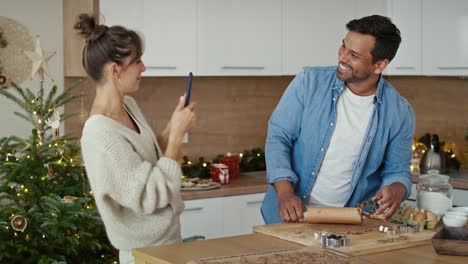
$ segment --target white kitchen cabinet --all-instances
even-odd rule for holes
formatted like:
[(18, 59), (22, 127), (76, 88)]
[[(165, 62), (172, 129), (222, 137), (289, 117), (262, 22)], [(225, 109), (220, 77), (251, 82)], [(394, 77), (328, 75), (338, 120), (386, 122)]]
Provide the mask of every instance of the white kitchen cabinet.
[(133, 1), (130, 5), (130, 2), (126, 0), (99, 0), (100, 19), (100, 23), (104, 24), (108, 26), (120, 25), (130, 29), (142, 32), (143, 22), (141, 18), (143, 13), (143, 1), (139, 0)]
[(261, 214), (260, 209), (265, 193), (257, 193), (259, 194), (254, 194), (235, 196), (223, 197), (223, 209), (224, 223), (223, 221), (224, 236), (232, 236), (250, 234), (253, 232), (253, 226), (265, 224)]
[(181, 230), (182, 238), (187, 238), (193, 236), (204, 236), (206, 239), (223, 237), (223, 206), (221, 198), (211, 198), (207, 199), (201, 199), (185, 201), (185, 208), (181, 216)]
[(263, 225), (264, 222), (260, 212), (260, 207), (265, 193), (258, 193), (256, 194), (239, 195), (233, 196), (212, 198), (192, 200), (185, 201), (186, 208), (181, 216), (181, 227), (182, 237), (186, 238), (197, 235), (205, 236), (207, 238), (215, 238), (247, 234), (251, 234), (255, 225)]
[(332, 0), (328, 1), (292, 0), (288, 0), (284, 2), (284, 35), (283, 40), (284, 46), (283, 61), (284, 65), (283, 69), (283, 73), (287, 75), (297, 75), (303, 68), (313, 66), (323, 66), (338, 65), (337, 52), (346, 33), (346, 23), (350, 20), (354, 18), (354, 13), (349, 10), (355, 10), (355, 3), (351, 1)]
[(285, 0), (283, 7), (284, 26), (283, 41), (283, 74), (290, 75), (297, 75), (303, 68), (313, 66), (324, 66), (337, 65), (338, 61), (338, 50), (347, 32), (346, 25), (350, 20), (376, 14), (386, 15), (386, 0), (356, 0), (352, 1), (330, 0), (325, 1), (321, 0)]
[(191, 71), (200, 76), (231, 76), (296, 75), (305, 67), (314, 66), (337, 65), (337, 50), (346, 33), (345, 25), (349, 20), (373, 14), (389, 15), (402, 33), (402, 42), (396, 56), (384, 73), (390, 75), (421, 75), (464, 76), (468, 75), (468, 1), (464, 0), (352, 0), (348, 1), (332, 0), (178, 0), (171, 1), (155, 0), (137, 0), (132, 2), (121, 0), (100, 0), (101, 17), (106, 25), (122, 25), (142, 33), (145, 40), (145, 50), (143, 60), (148, 69), (143, 76), (185, 76)]
[(281, 75), (281, 32), (282, 28), (281, 11), (282, 0), (198, 0), (197, 24), (198, 75), (223, 75), (227, 76), (240, 75)]
[(384, 74), (395, 75), (421, 75), (422, 71), (421, 48), (421, 39), (422, 35), (421, 30), (421, 0), (390, 0), (388, 3), (388, 14), (391, 18), (393, 23), (398, 27), (401, 33), (402, 39), (399, 49), (395, 57), (388, 66)]
[(178, 0), (169, 1), (157, 0), (137, 0), (132, 2), (120, 0), (100, 0), (100, 11), (106, 25), (122, 25), (128, 28), (133, 29), (141, 33), (144, 41), (144, 52), (142, 59), (147, 68), (142, 76), (184, 76), (191, 72), (196, 72), (196, 1)]
[(360, 18), (365, 16), (376, 15), (380, 15), (387, 16), (388, 11), (387, 8), (387, 1), (391, 1), (389, 0), (354, 0), (355, 6), (355, 11), (353, 19)]
[(144, 0), (143, 19), (143, 30), (145, 34), (145, 52), (142, 59), (148, 70), (142, 75), (147, 76), (180, 76), (188, 75), (189, 72), (196, 72), (196, 1), (178, 0), (164, 1), (166, 0)]
[(423, 74), (427, 75), (456, 76), (464, 76), (468, 75), (468, 1), (464, 0), (448, 0), (444, 1), (436, 0), (424, 0), (422, 3), (422, 36)]

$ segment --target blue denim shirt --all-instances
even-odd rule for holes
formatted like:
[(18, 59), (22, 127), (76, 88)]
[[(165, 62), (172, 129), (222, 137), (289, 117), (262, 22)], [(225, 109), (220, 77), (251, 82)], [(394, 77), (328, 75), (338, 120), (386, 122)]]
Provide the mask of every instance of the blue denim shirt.
[[(282, 221), (279, 216), (277, 195), (272, 183), (286, 179), (292, 183), (296, 194), (304, 204), (308, 201), (311, 190), (329, 145), (334, 130), (336, 119), (336, 105), (338, 98), (345, 88), (345, 83), (337, 78), (336, 74), (337, 66), (308, 68), (295, 77), (285, 92), (269, 120), (268, 133), (266, 143), (267, 180), (270, 185), (263, 202), (261, 210), (266, 223), (277, 223)], [(412, 147), (415, 125), (415, 119), (412, 107), (387, 81), (380, 77), (374, 99), (374, 108), (352, 175), (350, 192), (350, 197), (345, 206), (354, 208), (359, 203), (371, 199), (381, 187), (397, 182), (402, 183), (406, 188), (406, 196), (410, 196), (411, 184), (410, 163), (412, 155)]]

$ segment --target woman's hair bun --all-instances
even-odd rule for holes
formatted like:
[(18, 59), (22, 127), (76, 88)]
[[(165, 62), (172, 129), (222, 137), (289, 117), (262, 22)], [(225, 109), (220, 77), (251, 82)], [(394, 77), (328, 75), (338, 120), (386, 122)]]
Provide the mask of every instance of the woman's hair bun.
[(88, 41), (92, 41), (97, 39), (98, 38), (108, 30), (108, 27), (104, 25), (98, 25), (94, 17), (87, 14), (80, 14), (78, 18), (78, 22), (74, 25), (74, 29), (78, 30), (80, 35)]

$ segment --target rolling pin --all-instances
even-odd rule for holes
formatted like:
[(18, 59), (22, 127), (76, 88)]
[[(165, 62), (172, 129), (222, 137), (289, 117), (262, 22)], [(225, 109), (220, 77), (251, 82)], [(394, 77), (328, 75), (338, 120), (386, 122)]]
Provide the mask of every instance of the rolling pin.
[(308, 208), (304, 215), (304, 221), (308, 223), (317, 224), (362, 224), (362, 217), (360, 213), (358, 208), (350, 208), (328, 207), (314, 207)]

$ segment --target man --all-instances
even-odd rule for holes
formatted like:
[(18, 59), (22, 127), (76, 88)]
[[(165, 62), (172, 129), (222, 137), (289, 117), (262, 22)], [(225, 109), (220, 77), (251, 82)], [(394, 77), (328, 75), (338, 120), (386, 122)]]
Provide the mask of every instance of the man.
[(396, 26), (386, 17), (374, 15), (350, 21), (346, 26), (348, 31), (338, 51), (338, 67), (316, 67), (306, 69), (293, 80), (285, 92), (270, 119), (266, 147), (267, 177), (270, 186), (262, 205), (262, 213), (266, 223), (291, 222), (303, 221), (305, 207), (321, 206), (342, 207), (356, 207), (359, 203), (372, 199), (378, 199), (379, 208), (376, 213), (385, 220), (389, 219), (398, 208), (403, 199), (411, 194), (411, 185), (410, 164), (415, 123), (413, 109), (381, 75), (396, 53), (401, 40), (400, 33)]

